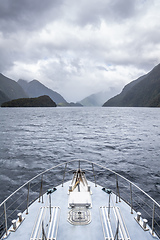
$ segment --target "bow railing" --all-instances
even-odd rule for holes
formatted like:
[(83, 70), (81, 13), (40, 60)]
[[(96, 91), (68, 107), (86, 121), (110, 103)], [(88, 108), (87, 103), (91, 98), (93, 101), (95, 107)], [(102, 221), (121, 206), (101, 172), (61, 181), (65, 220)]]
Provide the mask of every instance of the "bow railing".
[(116, 194), (116, 202), (123, 200), (130, 206), (130, 213), (137, 212), (141, 212), (141, 215), (148, 220), (148, 224), (151, 229), (151, 233), (154, 237), (155, 233), (160, 239), (160, 206), (157, 202), (138, 186), (129, 180), (118, 173), (108, 168), (94, 162), (86, 160), (69, 160), (71, 161), (64, 162), (50, 168), (40, 173), (28, 181), (20, 187), (15, 191), (0, 204), (0, 239), (5, 235), (6, 237), (9, 233), (9, 229), (12, 223), (12, 220), (16, 218), (17, 214), (21, 213), (30, 214), (29, 206), (36, 200), (43, 202), (43, 195), (49, 188), (53, 188), (61, 184), (62, 186), (67, 181), (71, 179), (71, 173), (78, 168), (84, 169), (88, 180), (94, 182), (95, 186), (99, 185), (105, 188), (110, 189)]

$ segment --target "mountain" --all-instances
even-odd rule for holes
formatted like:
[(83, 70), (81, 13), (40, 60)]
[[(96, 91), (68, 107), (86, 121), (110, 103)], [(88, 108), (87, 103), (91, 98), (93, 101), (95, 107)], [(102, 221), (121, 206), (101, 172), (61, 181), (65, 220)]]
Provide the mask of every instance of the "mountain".
[(82, 104), (84, 106), (102, 106), (102, 105), (106, 100), (107, 99), (111, 98), (116, 92), (116, 90), (114, 89), (110, 89), (110, 91), (101, 92), (93, 94), (85, 98), (78, 103)]
[(0, 90), (0, 105), (4, 102), (6, 102), (10, 100), (4, 92)]
[(38, 97), (43, 95), (47, 95), (57, 104), (62, 103), (66, 103), (66, 100), (58, 93), (48, 88), (37, 80), (33, 80), (30, 82), (25, 81), (25, 80), (20, 79), (19, 78), (18, 83), (24, 90), (26, 94), (30, 97), (35, 98), (33, 97)]
[(109, 106), (122, 107), (160, 107), (160, 64), (157, 65), (157, 66), (152, 69), (149, 73), (133, 81), (125, 86), (120, 94), (119, 94), (105, 102), (103, 106), (105, 107)]
[(0, 73), (0, 106), (3, 102), (8, 101), (14, 99), (28, 97), (28, 96), (24, 91), (20, 85), (15, 81), (11, 79), (6, 77)]
[(3, 103), (1, 106), (2, 107), (56, 107), (56, 103), (48, 96), (39, 96), (41, 97), (33, 98), (25, 98), (15, 99), (11, 101)]
[(83, 105), (77, 102), (78, 103), (71, 102), (70, 103), (66, 103), (58, 104), (59, 107), (83, 107)]

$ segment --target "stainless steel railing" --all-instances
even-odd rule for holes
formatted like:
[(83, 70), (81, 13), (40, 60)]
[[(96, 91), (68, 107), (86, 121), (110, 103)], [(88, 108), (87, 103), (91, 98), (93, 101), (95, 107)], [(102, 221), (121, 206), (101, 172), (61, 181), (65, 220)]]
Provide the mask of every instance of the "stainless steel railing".
[(0, 204), (0, 240), (4, 235), (8, 235), (8, 230), (11, 224), (11, 221), (14, 219), (18, 212), (24, 212), (29, 215), (29, 206), (37, 199), (43, 202), (43, 195), (47, 190), (49, 188), (58, 186), (61, 183), (63, 188), (63, 183), (71, 178), (71, 172), (79, 168), (85, 170), (88, 180), (95, 182), (95, 187), (98, 184), (103, 187), (110, 188), (116, 195), (116, 202), (123, 200), (127, 202), (130, 206), (131, 210), (131, 215), (135, 210), (136, 212), (140, 211), (143, 216), (148, 219), (148, 223), (151, 229), (153, 236), (155, 232), (160, 239), (160, 207), (159, 203), (158, 203), (139, 187), (121, 175), (113, 171), (108, 168), (96, 163), (86, 160), (73, 160), (61, 163), (48, 169), (37, 175), (28, 181), (20, 187), (15, 191)]

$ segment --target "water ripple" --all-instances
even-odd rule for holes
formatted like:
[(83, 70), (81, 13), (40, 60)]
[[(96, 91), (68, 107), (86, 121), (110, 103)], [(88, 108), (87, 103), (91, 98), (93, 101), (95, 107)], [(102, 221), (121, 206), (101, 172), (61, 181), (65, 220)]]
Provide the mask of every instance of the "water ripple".
[(160, 202), (160, 174), (159, 170), (160, 142), (160, 109), (150, 108), (33, 108), (10, 109), (0, 108), (0, 166), (0, 181), (1, 185), (6, 186), (6, 191), (1, 190), (0, 198), (0, 202), (9, 195), (10, 191), (15, 189), (35, 175), (45, 169), (64, 161), (81, 158), (91, 160), (122, 173), (136, 183), (147, 192), (150, 192), (153, 198)]

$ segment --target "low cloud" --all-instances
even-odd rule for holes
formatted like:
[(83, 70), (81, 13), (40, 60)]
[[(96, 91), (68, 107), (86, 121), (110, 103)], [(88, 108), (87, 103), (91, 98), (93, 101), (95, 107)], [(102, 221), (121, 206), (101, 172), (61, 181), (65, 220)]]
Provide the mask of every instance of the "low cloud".
[(20, 78), (28, 80), (36, 79), (52, 89), (60, 93), (69, 101), (78, 101), (90, 94), (101, 91), (112, 89), (118, 93), (123, 87), (126, 84), (151, 70), (154, 66), (160, 62), (160, 17), (159, 13), (160, 3), (155, 0), (151, 1), (147, 0), (121, 0), (123, 1), (84, 0), (77, 2), (73, 0), (66, 1), (62, 0), (49, 0), (45, 2), (41, 0), (6, 0), (0, 2), (0, 72), (13, 79), (17, 80)]

